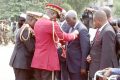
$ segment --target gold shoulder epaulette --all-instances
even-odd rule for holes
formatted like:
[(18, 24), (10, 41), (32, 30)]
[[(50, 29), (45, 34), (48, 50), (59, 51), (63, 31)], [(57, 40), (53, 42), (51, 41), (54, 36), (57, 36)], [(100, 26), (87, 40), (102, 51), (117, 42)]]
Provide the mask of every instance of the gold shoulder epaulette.
[[(20, 34), (20, 40), (23, 41), (27, 41), (30, 37), (30, 32), (31, 32), (29, 24), (22, 24), (24, 25), (20, 28), (22, 28)], [(28, 34), (27, 32), (28, 36), (25, 38), (23, 35), (23, 31), (24, 33), (25, 29), (28, 29)]]

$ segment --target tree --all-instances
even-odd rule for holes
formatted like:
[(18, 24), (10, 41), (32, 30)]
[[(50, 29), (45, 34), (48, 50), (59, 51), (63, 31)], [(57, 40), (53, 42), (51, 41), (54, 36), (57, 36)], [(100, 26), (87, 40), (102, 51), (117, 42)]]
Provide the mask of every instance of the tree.
[(73, 9), (71, 5), (67, 3), (62, 3), (64, 4), (59, 5), (67, 11), (71, 9)]
[(26, 12), (27, 10), (34, 11), (38, 11), (44, 13), (44, 9), (45, 3), (50, 2), (48, 3), (53, 3), (59, 5), (68, 10), (71, 9), (72, 9), (76, 10), (79, 14), (83, 8), (84, 7), (90, 3), (91, 2), (95, 0), (0, 0), (0, 15), (1, 13), (0, 18), (1, 19), (13, 17), (20, 14), (22, 12)]
[(13, 17), (20, 14), (22, 12), (26, 12), (27, 10), (34, 11), (38, 11), (44, 13), (44, 9), (43, 11), (44, 7), (44, 2), (36, 2), (36, 0), (1, 0), (0, 3), (0, 15), (1, 13), (0, 18), (1, 19)]
[(119, 6), (120, 0), (116, 0), (114, 2), (114, 4), (113, 8), (114, 6), (113, 10), (114, 8), (114, 13), (115, 15), (114, 16), (119, 18), (120, 16), (120, 4)]

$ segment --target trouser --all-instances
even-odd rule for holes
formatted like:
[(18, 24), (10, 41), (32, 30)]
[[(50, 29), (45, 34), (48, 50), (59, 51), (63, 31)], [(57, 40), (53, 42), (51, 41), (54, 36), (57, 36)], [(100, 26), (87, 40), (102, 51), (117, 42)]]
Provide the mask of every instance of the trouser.
[(70, 80), (82, 80), (80, 76), (80, 73), (69, 73)]
[[(34, 76), (36, 80), (53, 80), (51, 79), (55, 80), (56, 76), (55, 78), (57, 71), (54, 71), (54, 72), (46, 70), (34, 69)], [(54, 74), (54, 75), (53, 76), (53, 74)]]
[(61, 80), (69, 80), (69, 76), (68, 69), (66, 63), (66, 61), (62, 62), (61, 63)]
[(32, 80), (33, 78), (33, 71), (30, 69), (24, 69), (12, 68), (14, 69), (15, 79), (16, 80)]
[(56, 72), (56, 76), (57, 80), (61, 80), (61, 71), (57, 71), (59, 72)]
[(92, 78), (90, 76), (88, 80), (92, 80)]

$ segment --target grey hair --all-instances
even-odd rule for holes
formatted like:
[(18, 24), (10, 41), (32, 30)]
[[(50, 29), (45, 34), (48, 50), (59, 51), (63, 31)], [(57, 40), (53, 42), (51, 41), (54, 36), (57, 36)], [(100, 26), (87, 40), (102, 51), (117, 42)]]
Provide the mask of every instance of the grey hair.
[(77, 12), (74, 10), (70, 10), (65, 14), (65, 18), (70, 17), (68, 18), (73, 18), (77, 19)]

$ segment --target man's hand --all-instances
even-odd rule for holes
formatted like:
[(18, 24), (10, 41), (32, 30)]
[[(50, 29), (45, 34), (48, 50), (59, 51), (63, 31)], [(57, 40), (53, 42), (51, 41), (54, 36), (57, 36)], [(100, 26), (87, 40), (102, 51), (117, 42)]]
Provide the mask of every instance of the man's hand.
[(104, 77), (109, 77), (111, 73), (112, 68), (108, 68), (105, 70)]
[(87, 62), (90, 63), (91, 61), (92, 60), (90, 55), (88, 55), (87, 58)]
[(103, 71), (104, 73), (102, 79), (98, 79), (101, 80), (108, 80), (106, 79), (110, 76), (111, 72), (111, 69), (113, 68), (107, 68), (103, 69)]
[(73, 31), (72, 33), (75, 37), (76, 38), (77, 38), (79, 34), (78, 30)]
[(81, 75), (85, 76), (87, 73), (86, 69), (81, 69), (80, 72)]

